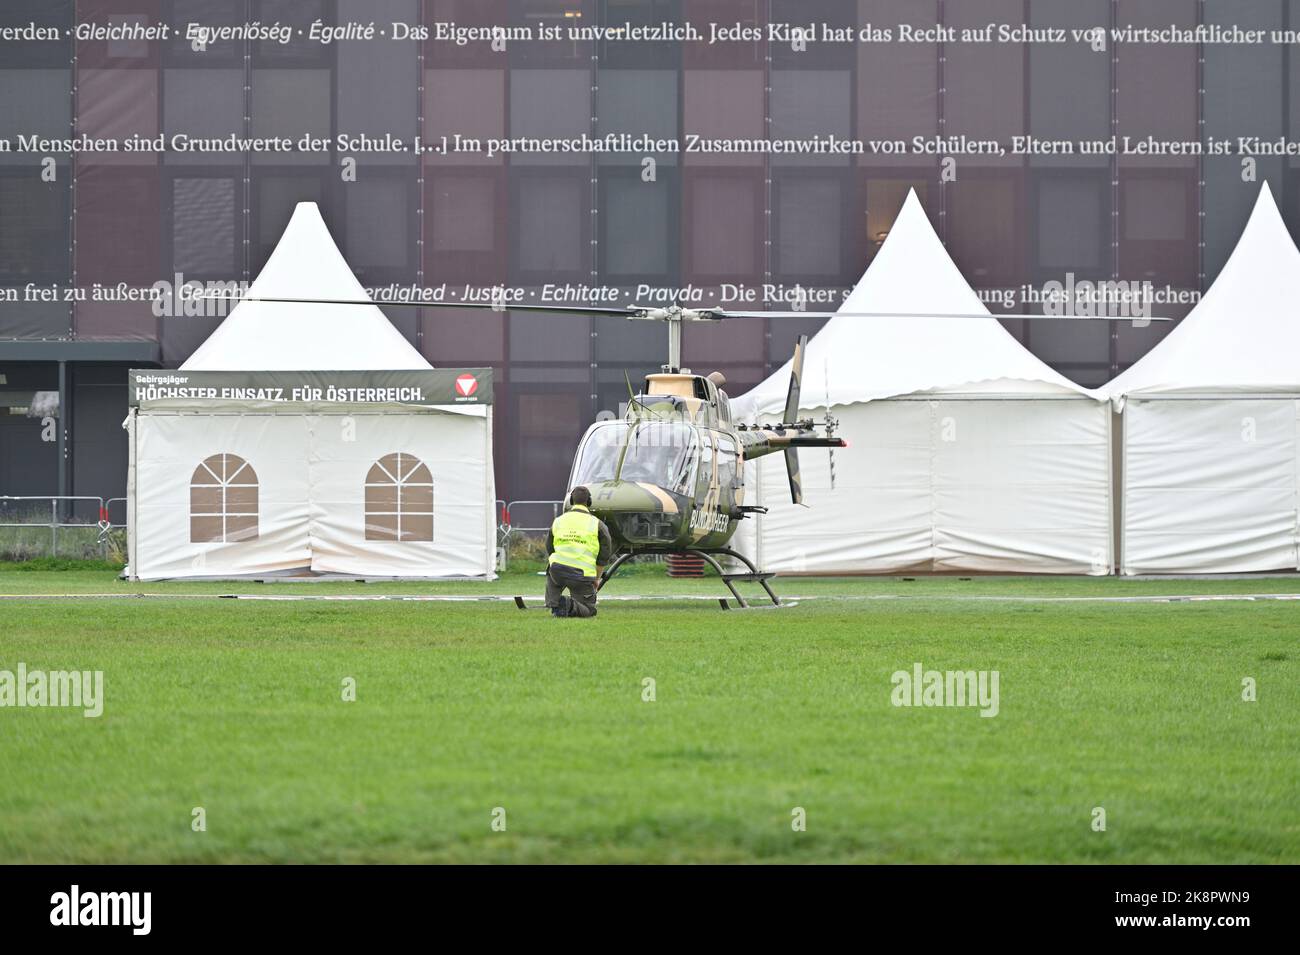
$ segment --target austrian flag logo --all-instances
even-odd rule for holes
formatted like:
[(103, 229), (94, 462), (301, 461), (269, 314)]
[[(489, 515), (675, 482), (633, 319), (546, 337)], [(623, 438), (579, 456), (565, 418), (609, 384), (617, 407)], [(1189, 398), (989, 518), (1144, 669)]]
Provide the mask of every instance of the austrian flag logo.
[(455, 385), (457, 393), (465, 398), (471, 396), (477, 391), (478, 385), (476, 377), (471, 374), (466, 373), (459, 376), (455, 381)]

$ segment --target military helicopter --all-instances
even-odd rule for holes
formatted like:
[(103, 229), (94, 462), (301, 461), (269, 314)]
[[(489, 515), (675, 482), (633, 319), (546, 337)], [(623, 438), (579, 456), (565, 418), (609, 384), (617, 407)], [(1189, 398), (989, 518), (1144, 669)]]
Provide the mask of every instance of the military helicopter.
[[(803, 504), (798, 454), (800, 448), (844, 449), (849, 445), (833, 434), (838, 423), (827, 410), (823, 422), (798, 418), (803, 357), (808, 336), (801, 336), (794, 350), (790, 383), (780, 423), (740, 423), (733, 420), (722, 374), (697, 375), (681, 365), (682, 326), (686, 322), (714, 322), (733, 319), (823, 319), (837, 315), (858, 318), (903, 317), (896, 312), (731, 311), (719, 308), (651, 307), (633, 305), (626, 308), (508, 303), (495, 294), (491, 302), (407, 301), (312, 299), (311, 304), (487, 309), (498, 312), (530, 312), (661, 321), (668, 325), (668, 360), (657, 373), (646, 376), (643, 391), (634, 394), (629, 380), (627, 409), (622, 420), (599, 421), (590, 426), (578, 445), (568, 486), (586, 485), (592, 493), (592, 512), (609, 527), (616, 553), (596, 585), (601, 588), (627, 563), (643, 555), (696, 554), (716, 571), (741, 610), (751, 607), (735, 585), (739, 582), (759, 583), (774, 607), (784, 606), (768, 581), (774, 574), (761, 572), (748, 557), (728, 546), (744, 518), (767, 512), (766, 508), (745, 503), (746, 462), (780, 451), (784, 455), (792, 503)], [(969, 319), (1054, 319), (1058, 316), (1033, 314), (995, 315), (982, 313), (929, 316)], [(745, 567), (744, 573), (728, 573), (718, 558), (731, 558)], [(302, 299), (242, 296), (245, 301), (303, 303)], [(514, 598), (519, 609), (528, 609), (522, 597)], [(718, 598), (722, 609), (732, 609), (726, 598)]]
[[(798, 417), (803, 356), (807, 336), (801, 336), (794, 352), (790, 384), (781, 422), (754, 426), (733, 422), (722, 374), (697, 375), (671, 362), (659, 373), (646, 376), (643, 393), (630, 394), (624, 420), (593, 423), (580, 442), (568, 486), (586, 485), (592, 494), (592, 512), (608, 525), (617, 554), (601, 575), (601, 587), (626, 563), (645, 554), (695, 553), (714, 568), (741, 608), (749, 606), (734, 584), (740, 580), (760, 583), (774, 605), (781, 605), (768, 580), (774, 575), (762, 573), (746, 556), (728, 546), (744, 517), (767, 512), (765, 507), (745, 504), (745, 464), (777, 450), (784, 454), (792, 502), (803, 503), (798, 456), (799, 448), (846, 448), (848, 443), (834, 436), (835, 420), (828, 415), (822, 425)], [(747, 567), (744, 573), (728, 573), (718, 561), (719, 556), (732, 558)]]

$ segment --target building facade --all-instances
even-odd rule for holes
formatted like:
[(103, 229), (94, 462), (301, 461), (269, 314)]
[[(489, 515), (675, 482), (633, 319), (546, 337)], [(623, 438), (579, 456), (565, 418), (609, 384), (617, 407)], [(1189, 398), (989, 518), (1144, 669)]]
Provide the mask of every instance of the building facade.
[[(688, 289), (707, 305), (741, 286), (758, 294), (740, 307), (788, 309), (762, 289), (846, 290), (872, 260), (908, 190), (916, 188), (954, 260), (995, 311), (1038, 310), (1022, 294), (1047, 282), (1122, 279), (1170, 291), (1154, 312), (1179, 318), (1219, 272), (1266, 178), (1295, 226), (1297, 158), (1203, 154), (1158, 144), (1292, 138), (1300, 116), (1296, 58), (1287, 44), (1151, 43), (944, 42), (942, 31), (999, 23), (1044, 30), (1221, 25), (1280, 32), (1300, 27), (1299, 0), (279, 0), (6, 0), (0, 27), (55, 27), (61, 40), (0, 43), (0, 154), (0, 494), (122, 494), (126, 475), (126, 368), (179, 365), (221, 321), (128, 295), (162, 282), (250, 281), (261, 269), (297, 201), (316, 200), (344, 254), (367, 287), (512, 287), (537, 300), (549, 284), (574, 297), (614, 288), (619, 306), (637, 300), (638, 287)], [(392, 308), (390, 320), (435, 365), (495, 368), (497, 491), (508, 500), (560, 498), (578, 438), (595, 415), (617, 412), (628, 385), (665, 361), (666, 330), (656, 324), (560, 315)], [(411, 142), (620, 135), (682, 142), (836, 139), (881, 144), (850, 155), (718, 151), (574, 153), (475, 149), (385, 152), (337, 141), (339, 136)], [(1006, 326), (1038, 356), (1079, 383), (1099, 386), (1147, 352), (1168, 327), (1007, 321)], [(684, 361), (698, 371), (722, 370), (734, 395), (763, 379), (818, 321), (752, 320), (685, 330)], [(725, 42), (465, 42), (436, 40), (437, 27), (623, 25), (730, 26), (763, 38)], [(188, 40), (101, 39), (76, 25), (288, 25), (293, 31), (370, 21), (391, 35), (403, 23), (418, 40), (216, 40), (198, 49)], [(177, 134), (199, 140), (284, 136), (293, 147), (279, 151), (20, 149), (18, 139), (171, 141)], [(954, 142), (1014, 139), (1129, 142), (1129, 151), (990, 155), (953, 148)], [(889, 29), (889, 41), (793, 43), (765, 35), (770, 23)], [(307, 136), (328, 148), (299, 149)]]

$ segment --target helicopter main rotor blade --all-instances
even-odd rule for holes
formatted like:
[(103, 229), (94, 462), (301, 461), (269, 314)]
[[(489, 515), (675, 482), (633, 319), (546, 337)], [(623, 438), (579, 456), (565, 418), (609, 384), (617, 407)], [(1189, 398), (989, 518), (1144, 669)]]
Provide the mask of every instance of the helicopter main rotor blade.
[[(674, 307), (668, 308), (631, 305), (622, 307), (512, 303), (427, 301), (393, 301), (358, 299), (305, 299), (282, 297), (254, 297), (235, 294), (211, 293), (197, 297), (203, 299), (285, 304), (360, 306), (372, 305), (383, 308), (419, 308), (474, 309), (502, 312), (514, 311), (578, 315), (605, 316), (637, 320), (672, 320)], [(707, 322), (728, 319), (828, 319), (837, 316), (851, 318), (914, 318), (1036, 320), (1059, 321), (1171, 322), (1173, 318), (1152, 316), (1052, 315), (1028, 313), (999, 314), (989, 313), (956, 313), (865, 311), (736, 311), (717, 308), (683, 308), (675, 314), (678, 320)]]
[(509, 303), (425, 301), (392, 301), (357, 299), (309, 299), (211, 294), (202, 298), (277, 304), (360, 306), (422, 308), (477, 309), (501, 312), (514, 311), (527, 311), (551, 313), (605, 315), (623, 318), (636, 317), (635, 313), (643, 310), (636, 307), (615, 307), (544, 305)]
[(836, 317), (863, 318), (913, 318), (1040, 320), (1065, 321), (1148, 321), (1171, 322), (1172, 318), (1148, 316), (1104, 316), (1050, 315), (1029, 313), (1007, 314), (983, 313), (937, 313), (921, 311), (912, 312), (782, 311), (733, 311), (718, 309), (702, 309), (718, 320), (732, 318), (761, 318), (794, 319), (802, 318), (825, 319)]

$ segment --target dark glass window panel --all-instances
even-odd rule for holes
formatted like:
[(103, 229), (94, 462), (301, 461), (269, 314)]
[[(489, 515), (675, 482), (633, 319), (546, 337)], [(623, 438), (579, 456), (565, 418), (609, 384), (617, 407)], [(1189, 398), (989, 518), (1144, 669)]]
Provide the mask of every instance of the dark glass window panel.
[[(1283, 61), (1285, 46), (1267, 41), (1261, 44), (1206, 44), (1204, 48), (1204, 103), (1205, 131), (1208, 135), (1233, 137), (1254, 135), (1267, 139), (1279, 137), (1283, 129)], [(1249, 3), (1206, 0), (1204, 6), (1206, 23), (1244, 29), (1277, 30), (1283, 27), (1283, 12), (1279, 0)]]
[[(591, 76), (588, 70), (565, 70), (559, 69), (535, 70), (514, 68), (510, 75), (511, 106), (510, 127), (512, 136), (560, 137), (578, 136), (591, 130)], [(524, 162), (534, 162), (538, 157), (525, 155), (518, 158)]]
[(977, 176), (967, 173), (951, 186), (948, 198), (948, 250), (970, 284), (977, 289), (1018, 285), (1023, 281), (1022, 245), (1023, 227), (1018, 176)]
[[(558, 387), (541, 390), (519, 388), (512, 400), (516, 433), (513, 437), (519, 450), (517, 462), (513, 469), (512, 500), (557, 500), (564, 496), (574, 454), (579, 440), (590, 420), (590, 398), (587, 385), (573, 385), (564, 390)], [(536, 517), (538, 510), (524, 511), (544, 525), (549, 523), (549, 517)]]
[[(1024, 73), (1025, 45), (1010, 43), (958, 43), (945, 45), (946, 135), (953, 136), (963, 134), (975, 139), (994, 139), (1009, 147), (1012, 137), (1024, 133), (1025, 77)], [(967, 28), (984, 29), (991, 23), (1023, 23), (1025, 11), (1023, 0), (965, 0), (961, 3), (945, 5), (946, 23), (960, 31)], [(962, 166), (998, 164), (999, 160), (970, 156), (960, 161)]]
[[(778, 70), (771, 74), (771, 134), (773, 138), (810, 139), (834, 136), (842, 141), (852, 138), (851, 75), (846, 71), (816, 70)], [(846, 164), (846, 158), (841, 156), (813, 157), (773, 156), (773, 164), (807, 163), (810, 157), (814, 162)]]
[(589, 278), (591, 258), (587, 246), (589, 215), (590, 184), (586, 173), (540, 172), (519, 173), (516, 179), (515, 254), (520, 280), (559, 281)]
[[(163, 92), (164, 100), (164, 131), (170, 136), (181, 133), (200, 138), (219, 138), (233, 134), (241, 135), (244, 127), (244, 75), (241, 69), (169, 69), (164, 72)], [(190, 162), (243, 163), (241, 154), (209, 153), (199, 158), (194, 155), (169, 153), (165, 159), (169, 164)]]
[[(509, 330), (510, 338), (510, 357), (512, 361), (559, 364), (578, 361), (590, 363), (592, 318), (588, 316), (544, 313), (512, 312), (510, 316)], [(543, 381), (550, 373), (544, 372)]]
[[(499, 69), (438, 69), (425, 71), (425, 141), (439, 145), (443, 136), (452, 142), (456, 136), (481, 139), (500, 138), (505, 134), (506, 98), (506, 72)], [(444, 158), (426, 153), (426, 162), (433, 164), (443, 163), (497, 165), (504, 164), (501, 158), (488, 159), (477, 153), (454, 153)]]
[[(1117, 88), (1121, 91), (1115, 114), (1119, 136), (1178, 141), (1198, 139), (1198, 48), (1191, 44), (1120, 44), (1115, 47)], [(1162, 29), (1174, 24), (1184, 29), (1193, 29), (1198, 21), (1197, 0), (1118, 0), (1117, 22), (1121, 24)], [(1118, 158), (1122, 166), (1142, 166), (1195, 165), (1195, 158), (1177, 159), (1125, 155)]]
[(602, 228), (601, 247), (603, 280), (614, 283), (668, 282), (674, 261), (672, 255), (675, 251), (675, 191), (673, 179), (665, 169), (660, 171), (656, 182), (643, 182), (638, 169), (625, 172), (606, 171), (602, 183), (602, 200), (599, 221)]
[[(657, 139), (670, 139), (678, 137), (678, 72), (659, 69), (602, 70), (598, 75), (597, 110), (597, 134), (624, 133), (634, 136), (648, 136)], [(640, 157), (602, 157), (603, 162), (639, 162)], [(656, 157), (661, 164), (675, 162), (675, 156), (667, 154)]]
[(822, 31), (825, 27), (834, 30), (851, 29), (855, 34), (859, 26), (855, 3), (846, 3), (841, 0), (771, 0), (771, 23), (788, 24), (805, 28), (811, 23), (815, 25), (814, 37), (805, 40), (802, 51), (795, 51), (793, 41), (774, 41), (769, 44), (774, 67), (778, 69), (825, 69), (833, 67), (846, 68), (855, 58), (858, 45), (856, 41), (847, 43), (823, 41)]
[(70, 170), (66, 163), (58, 168), (58, 182), (42, 183), (39, 169), (0, 168), (0, 283), (17, 285), (31, 282), (66, 283), (70, 275), (70, 259), (68, 225)]
[[(701, 70), (686, 70), (683, 77), (684, 116), (683, 134), (720, 139), (759, 139), (766, 136), (764, 93), (764, 75), (759, 71), (725, 70)], [(739, 162), (736, 156), (720, 158), (705, 154), (690, 156), (690, 162), (702, 165)], [(753, 163), (758, 164), (761, 160), (754, 156)]]
[[(156, 71), (133, 69), (80, 69), (77, 75), (77, 131), (94, 138), (123, 140), (135, 134), (148, 138), (156, 137), (159, 130), (159, 75)], [(137, 158), (130, 161), (154, 162), (151, 156)]]
[(747, 29), (757, 28), (761, 32), (766, 30), (766, 4), (747, 0), (683, 0), (683, 20), (692, 23), (704, 39), (683, 46), (683, 64), (688, 69), (751, 69), (763, 67), (767, 53), (766, 39), (751, 42), (736, 41), (708, 44), (711, 22), (730, 27), (738, 24)]
[[(115, 39), (75, 41), (79, 70), (111, 70), (117, 72), (137, 70), (155, 71), (162, 61), (163, 42)], [(76, 7), (77, 21), (84, 23), (96, 23), (102, 26), (140, 25), (151, 26), (160, 20), (162, 11), (161, 0), (134, 0), (130, 4), (115, 0), (78, 0)]]
[[(343, 43), (338, 46), (337, 67), (334, 72), (337, 130), (351, 135), (366, 134), (375, 137), (391, 134), (408, 143), (416, 136), (419, 76), (418, 44), (381, 37), (371, 42)], [(417, 22), (418, 0), (339, 0), (339, 17), (342, 22), (375, 22), (377, 29), (391, 31), (393, 22)]]
[(845, 200), (846, 182), (838, 177), (829, 177), (807, 170), (793, 170), (776, 181), (774, 190), (775, 246), (774, 272), (779, 280), (832, 284), (843, 280), (845, 274), (846, 218), (850, 213), (850, 204)]
[[(883, 44), (860, 44), (857, 55), (856, 90), (859, 134), (862, 138), (909, 141), (915, 135), (932, 136), (938, 131), (938, 46), (933, 44), (891, 42)], [(919, 29), (933, 28), (937, 22), (937, 5), (920, 7), (911, 0), (862, 0), (859, 6), (861, 23), (894, 28), (896, 24), (907, 23)], [(934, 162), (930, 158), (908, 156), (874, 157), (866, 154), (859, 161), (868, 165), (924, 165)]]
[[(634, 388), (638, 388), (645, 374), (658, 370), (667, 359), (667, 331), (660, 323), (633, 321), (615, 317), (595, 318), (595, 359), (598, 363), (598, 375), (617, 391), (617, 401), (627, 402), (626, 384), (623, 374), (626, 369)], [(609, 404), (602, 389), (602, 408), (618, 406)]]
[(0, 27), (20, 28), (32, 24), (42, 28), (53, 28), (59, 31), (60, 39), (53, 41), (30, 42), (19, 40), (0, 42), (0, 63), (7, 68), (67, 68), (72, 54), (73, 40), (63, 32), (70, 30), (76, 21), (74, 0), (5, 0), (0, 6)]
[(172, 268), (187, 279), (229, 279), (241, 272), (238, 253), (243, 237), (237, 234), (241, 213), (237, 208), (235, 178), (185, 178), (175, 178), (172, 183)]
[(244, 43), (234, 40), (221, 40), (208, 43), (199, 50), (194, 49), (194, 41), (186, 37), (190, 23), (213, 28), (238, 26), (245, 22), (245, 0), (172, 0), (168, 5), (172, 10), (170, 22), (176, 30), (166, 47), (164, 61), (171, 66), (201, 68), (211, 68), (242, 63), (244, 52)]
[[(598, 54), (602, 68), (649, 68), (662, 70), (675, 67), (680, 62), (681, 44), (671, 42), (631, 41), (602, 41), (598, 47)], [(681, 23), (681, 0), (600, 0), (602, 23), (611, 26), (620, 26), (628, 22), (633, 26), (657, 26), (662, 23)]]
[(1208, 288), (1236, 246), (1256, 201), (1261, 181), (1269, 181), (1274, 197), (1281, 195), (1282, 160), (1275, 158), (1258, 158), (1256, 172), (1259, 182), (1243, 183), (1241, 159), (1236, 156), (1211, 156), (1203, 158), (1202, 169), (1205, 184), (1203, 193), (1204, 239), (1202, 270), (1204, 274), (1203, 290)]
[(761, 170), (733, 169), (686, 170), (684, 269), (690, 281), (702, 284), (722, 282), (760, 282), (763, 270), (761, 253), (764, 230)]
[[(335, 0), (254, 0), (254, 14), (265, 24), (290, 24), (294, 30), (293, 40), (286, 45), (270, 39), (258, 41), (253, 47), (254, 64), (259, 65), (283, 67), (302, 66), (323, 66), (332, 63), (337, 44), (324, 44), (309, 41), (309, 31), (313, 22), (319, 20), (329, 27), (339, 23)], [(296, 34), (299, 29), (303, 32), (301, 37)]]
[[(1036, 137), (1074, 141), (1088, 139), (1108, 140), (1110, 133), (1110, 57), (1108, 53), (1095, 52), (1089, 43), (1071, 41), (1064, 44), (1034, 44), (1029, 47), (1029, 77), (1028, 86), (1030, 130)], [(1036, 0), (1028, 5), (1031, 25), (1036, 28), (1062, 28), (1068, 31), (1107, 27), (1110, 14), (1110, 0)]]
[[(464, 27), (490, 27), (507, 22), (507, 0), (424, 0), (425, 23), (431, 27), (437, 23), (452, 23)], [(503, 69), (508, 65), (508, 54), (493, 51), (489, 40), (476, 40), (459, 46), (451, 42), (434, 40), (431, 28), (429, 41), (425, 45), (426, 64), (434, 68), (457, 67), (473, 67)]]
[(506, 236), (509, 232), (504, 197), (505, 171), (494, 169), (425, 169), (425, 230), (426, 280), (431, 283), (472, 284), (492, 284), (504, 280), (506, 273)]
[(253, 179), (253, 202), (251, 209), (253, 224), (252, 275), (256, 277), (278, 242), (298, 203), (306, 201), (324, 204), (326, 190), (322, 179), (306, 170), (276, 171), (255, 168)]
[(345, 214), (343, 235), (337, 237), (348, 261), (364, 285), (373, 286), (391, 282), (409, 282), (415, 279), (414, 233), (417, 204), (414, 170), (370, 170), (363, 173), (357, 181), (343, 184), (342, 193)]
[(1122, 240), (1128, 242), (1187, 242), (1195, 237), (1188, 218), (1195, 212), (1188, 205), (1188, 177), (1177, 173), (1162, 177), (1158, 175), (1126, 176), (1123, 183), (1122, 200), (1123, 219)]
[(423, 331), (422, 342), (423, 353), (433, 365), (463, 364), (468, 366), (503, 365), (506, 360), (506, 315), (477, 310), (420, 309), (419, 313)]
[(88, 285), (97, 282), (112, 286), (124, 282), (137, 287), (150, 286), (160, 278), (159, 245), (159, 223), (161, 210), (159, 175), (157, 168), (95, 165), (79, 169), (76, 196), (77, 274), (79, 284)]
[(1036, 267), (1041, 279), (1062, 278), (1065, 272), (1072, 272), (1079, 278), (1098, 278), (1109, 274), (1111, 236), (1110, 221), (1110, 190), (1108, 178), (1104, 174), (1062, 173), (1042, 173), (1037, 180), (1034, 253)]
[[(893, 178), (873, 175), (866, 183), (866, 225), (863, 237), (867, 250), (866, 262), (874, 257), (892, 229), (897, 216), (910, 191), (915, 191), (922, 204), (928, 211), (931, 188), (929, 180), (905, 178)], [(865, 269), (865, 264), (852, 278), (855, 284)], [(937, 218), (930, 211), (930, 221), (938, 228)]]
[[(67, 138), (71, 116), (71, 74), (65, 63), (64, 68), (46, 69), (29, 68), (15, 69), (0, 69), (0, 136), (11, 138), (17, 133), (60, 139)], [(0, 65), (8, 65), (8, 61), (0, 53)]]
[[(307, 133), (322, 138), (329, 137), (332, 131), (330, 80), (329, 71), (302, 69), (254, 69), (252, 76), (252, 127), (254, 136), (288, 138), (296, 141)], [(319, 162), (320, 154), (312, 154), (312, 159)]]
[[(596, 44), (585, 41), (573, 41), (566, 38), (569, 25), (591, 26), (597, 19), (597, 0), (509, 0), (510, 25), (531, 28), (534, 37), (533, 41), (509, 43), (507, 49), (511, 67), (528, 66), (585, 67), (589, 64)], [(566, 39), (542, 42), (537, 39), (542, 26), (553, 27), (558, 25), (565, 30)]]

